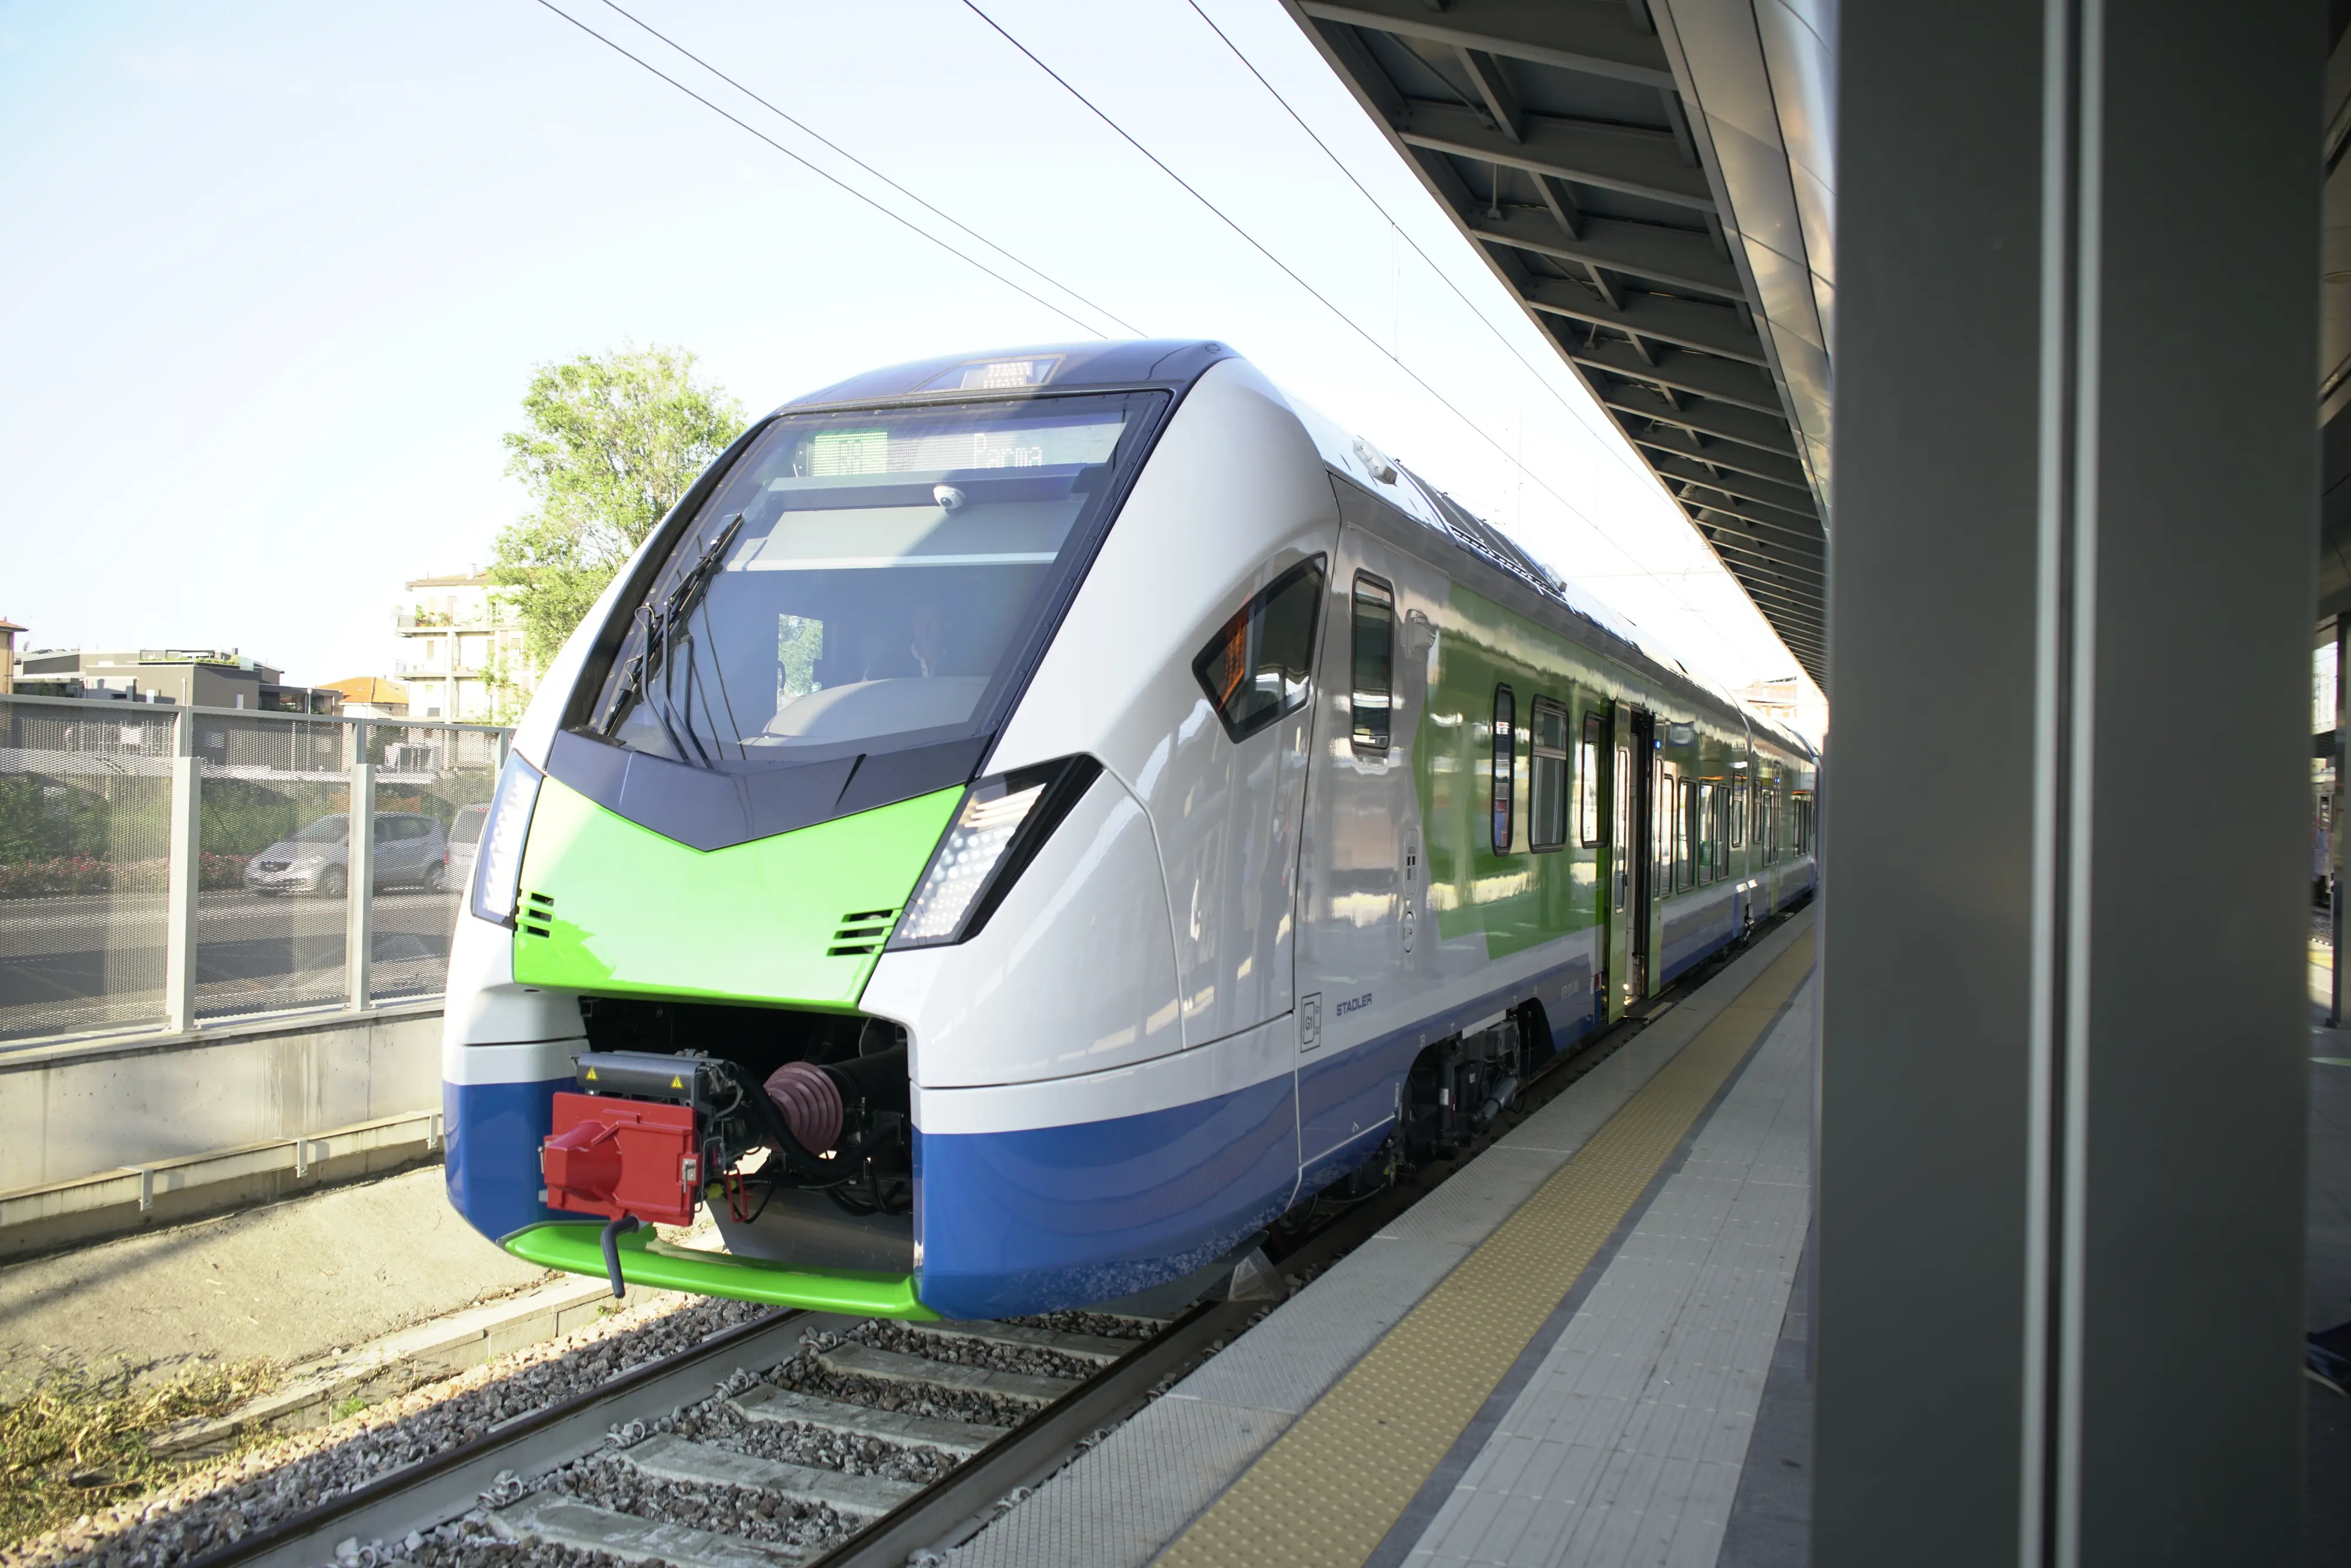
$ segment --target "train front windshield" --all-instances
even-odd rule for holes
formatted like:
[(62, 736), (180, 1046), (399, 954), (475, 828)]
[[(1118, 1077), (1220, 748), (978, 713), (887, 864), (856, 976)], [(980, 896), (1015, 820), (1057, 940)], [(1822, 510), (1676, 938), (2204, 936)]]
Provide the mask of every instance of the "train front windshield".
[(1010, 678), (1075, 545), (1090, 538), (1150, 418), (1149, 395), (1069, 397), (779, 418), (742, 457), (658, 571), (605, 677), (590, 727), (629, 747), (708, 768), (799, 761), (960, 737), (984, 721)]

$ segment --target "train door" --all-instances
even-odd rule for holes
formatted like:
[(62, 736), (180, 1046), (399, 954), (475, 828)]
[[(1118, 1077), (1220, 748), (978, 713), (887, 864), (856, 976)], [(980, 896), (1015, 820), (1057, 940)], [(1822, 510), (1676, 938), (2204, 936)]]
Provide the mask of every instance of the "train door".
[(1616, 756), (1616, 777), (1622, 806), (1618, 813), (1616, 841), (1613, 848), (1616, 867), (1617, 906), (1622, 912), (1625, 956), (1618, 1013), (1649, 993), (1652, 965), (1651, 938), (1656, 857), (1653, 852), (1655, 716), (1643, 708), (1625, 709)]
[[(1395, 1103), (1392, 1077), (1408, 1059), (1372, 1061), (1372, 1048), (1410, 1013), (1426, 876), (1413, 766), (1415, 736), (1426, 694), (1426, 668), (1444, 580), (1425, 565), (1353, 521), (1342, 528), (1323, 616), (1315, 733), (1322, 738), (1308, 777), (1298, 904), (1297, 988), (1300, 1012), (1297, 1065), (1301, 1154), (1307, 1185), (1320, 1186), (1387, 1135)], [(1361, 502), (1343, 491), (1343, 517)]]
[(1301, 818), (1315, 710), (1312, 673), (1332, 567), (1327, 554), (1302, 560), (1276, 559), (1260, 569), (1251, 591), (1198, 654), (1194, 673), (1220, 706), (1204, 705), (1197, 721), (1223, 728), (1213, 747), (1175, 749), (1161, 770), (1154, 793), (1170, 805), (1154, 816), (1170, 900), (1184, 1045), (1197, 1047), (1282, 1017), (1292, 1010), (1293, 944)]
[(1685, 821), (1681, 809), (1682, 781), (1680, 766), (1667, 759), (1653, 727), (1649, 769), (1649, 824), (1650, 896), (1646, 907), (1646, 937), (1651, 961), (1643, 978), (1653, 990), (1661, 985), (1670, 956), (1667, 941), (1666, 904), (1683, 885), (1677, 868), (1677, 846), (1687, 842)]

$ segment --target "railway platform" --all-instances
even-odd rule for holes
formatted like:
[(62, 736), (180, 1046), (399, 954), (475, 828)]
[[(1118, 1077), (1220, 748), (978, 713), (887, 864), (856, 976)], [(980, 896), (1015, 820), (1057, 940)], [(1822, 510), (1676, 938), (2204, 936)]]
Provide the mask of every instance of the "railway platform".
[(1605, 1563), (1791, 1564), (1805, 1562), (1809, 1401), (1804, 1377), (1802, 1260), (1810, 1227), (1813, 915), (1808, 909), (1781, 925), (1235, 1342), (955, 1553), (958, 1568), (1134, 1565), (1481, 1565)]

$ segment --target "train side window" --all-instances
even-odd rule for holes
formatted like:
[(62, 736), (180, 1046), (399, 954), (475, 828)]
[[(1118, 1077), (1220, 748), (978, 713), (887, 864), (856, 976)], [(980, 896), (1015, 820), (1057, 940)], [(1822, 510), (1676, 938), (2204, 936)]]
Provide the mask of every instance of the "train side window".
[(1601, 841), (1603, 833), (1600, 765), (1602, 751), (1602, 715), (1592, 710), (1583, 716), (1577, 761), (1579, 837), (1583, 847), (1596, 847)]
[(1696, 821), (1698, 785), (1694, 781), (1685, 781), (1676, 812), (1676, 831), (1674, 883), (1677, 890), (1687, 890), (1694, 885), (1692, 841), (1696, 835)]
[(1750, 794), (1748, 781), (1743, 778), (1733, 782), (1731, 789), (1729, 831), (1729, 841), (1731, 848), (1737, 849), (1743, 847), (1745, 841), (1745, 829)]
[(1492, 736), (1490, 842), (1495, 854), (1508, 853), (1513, 841), (1515, 724), (1515, 695), (1509, 685), (1497, 685), (1494, 701)]
[(1620, 745), (1615, 747), (1611, 800), (1614, 828), (1611, 857), (1614, 870), (1614, 909), (1622, 913), (1627, 906), (1630, 877), (1631, 766), (1629, 747)]
[(1652, 899), (1674, 892), (1674, 843), (1678, 832), (1680, 791), (1678, 774), (1673, 764), (1655, 759), (1650, 782), (1650, 820), (1652, 844)]
[(1537, 695), (1531, 703), (1531, 805), (1529, 847), (1537, 852), (1560, 849), (1565, 844), (1567, 834), (1568, 785), (1568, 710), (1561, 702)]
[(1352, 601), (1352, 733), (1353, 745), (1358, 753), (1384, 754), (1391, 747), (1395, 624), (1394, 591), (1390, 584), (1367, 573), (1358, 572), (1353, 580)]
[(1701, 886), (1715, 881), (1717, 873), (1716, 862), (1717, 835), (1715, 830), (1715, 815), (1718, 803), (1719, 786), (1702, 781), (1698, 787), (1697, 880)]
[(1303, 705), (1308, 697), (1317, 622), (1324, 581), (1323, 559), (1318, 557), (1290, 570), (1255, 596), (1221, 626), (1192, 663), (1196, 678), (1214, 706), (1229, 738), (1239, 742)]

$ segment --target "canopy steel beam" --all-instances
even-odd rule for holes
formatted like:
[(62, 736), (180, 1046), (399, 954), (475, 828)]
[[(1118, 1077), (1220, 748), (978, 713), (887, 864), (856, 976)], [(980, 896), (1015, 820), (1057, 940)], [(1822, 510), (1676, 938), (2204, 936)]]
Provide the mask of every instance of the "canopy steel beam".
[(1766, 519), (1758, 519), (1719, 505), (1684, 495), (1678, 498), (1696, 522), (1757, 536), (1778, 548), (1802, 551), (1811, 559), (1825, 559), (1826, 540), (1818, 528), (1802, 530)]
[(1825, 580), (1820, 570), (1741, 549), (1737, 541), (1723, 536), (1708, 536), (1708, 543), (1733, 571), (1746, 578), (1760, 575), (1766, 579), (1802, 589), (1808, 598), (1819, 601), (1823, 611), (1825, 606)]
[(1651, 433), (1627, 429), (1627, 437), (1635, 446), (1682, 458), (1691, 458), (1792, 487), (1803, 485), (1802, 469), (1793, 462), (1737, 444), (1693, 446), (1689, 443), (1690, 432), (1668, 426), (1671, 434), (1683, 438), (1679, 443), (1670, 443)]
[(1672, 390), (1744, 408), (1767, 415), (1781, 415), (1782, 410), (1768, 375), (1750, 364), (1681, 350), (1667, 350), (1645, 361), (1627, 342), (1596, 339), (1586, 346), (1562, 341), (1562, 351), (1579, 366), (1653, 385), (1661, 383)]
[(1562, 5), (1534, 0), (1461, 0), (1436, 13), (1420, 0), (1359, 0), (1348, 5), (1301, 0), (1300, 10), (1319, 21), (1361, 27), (1672, 91), (1676, 86), (1669, 63), (1654, 33), (1635, 26), (1629, 15), (1602, 5)]
[(1730, 299), (1742, 298), (1742, 288), (1732, 268), (1714, 254), (1710, 240), (1703, 234), (1622, 220), (1585, 217), (1581, 237), (1558, 238), (1560, 225), (1522, 208), (1497, 220), (1478, 210), (1458, 214), (1458, 221), (1477, 239), (1585, 266), (1604, 267), (1664, 284)]
[(1608, 328), (1680, 347), (1699, 350), (1761, 367), (1767, 364), (1761, 341), (1732, 309), (1648, 294), (1628, 295), (1621, 308), (1612, 308), (1569, 283), (1536, 279), (1521, 293), (1529, 306), (1544, 313)]
[(1823, 532), (1816, 524), (1807, 527), (1768, 517), (1758, 517), (1753, 511), (1742, 508), (1745, 504), (1715, 499), (1693, 493), (1695, 486), (1681, 492), (1677, 497), (1694, 517), (1707, 512), (1736, 523), (1745, 530), (1769, 533), (1773, 538), (1824, 555), (1826, 543)]
[(1646, 388), (1619, 387), (1603, 394), (1604, 404), (1616, 413), (1675, 425), (1699, 434), (1792, 458), (1798, 455), (1795, 441), (1782, 420), (1733, 406), (1715, 405), (1677, 405)]
[(1513, 143), (1524, 141), (1524, 113), (1500, 61), (1491, 55), (1475, 48), (1457, 48), (1457, 55), (1498, 130)]
[(1708, 486), (1736, 497), (1767, 507), (1806, 524), (1816, 533), (1820, 528), (1817, 513), (1813, 509), (1811, 493), (1795, 486), (1750, 476), (1729, 476), (1708, 469), (1702, 460), (1659, 448), (1652, 455), (1652, 465), (1662, 478)]
[(1524, 119), (1523, 140), (1512, 141), (1489, 125), (1481, 110), (1414, 99), (1396, 133), (1407, 144), (1602, 189), (1613, 190), (1693, 211), (1713, 212), (1713, 197), (1702, 171), (1685, 165), (1671, 133), (1528, 114)]

